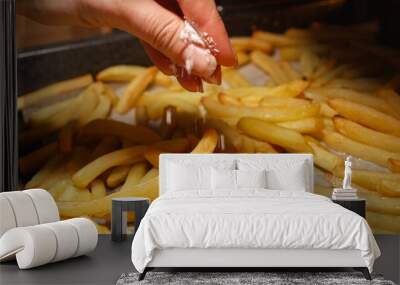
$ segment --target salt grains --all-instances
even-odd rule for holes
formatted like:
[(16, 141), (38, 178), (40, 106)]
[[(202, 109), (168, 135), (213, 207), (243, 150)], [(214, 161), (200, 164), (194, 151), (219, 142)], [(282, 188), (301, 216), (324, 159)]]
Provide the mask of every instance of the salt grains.
[(192, 24), (185, 20), (183, 29), (181, 31), (179, 36), (182, 41), (187, 44), (187, 46), (183, 54), (185, 63), (184, 64), (185, 69), (189, 75), (191, 74), (193, 67), (195, 63), (195, 53), (198, 58), (199, 54), (204, 60), (208, 70), (212, 73), (216, 69), (217, 63), (213, 54), (214, 53), (218, 52), (214, 41), (211, 36), (207, 33), (199, 34), (195, 29)]

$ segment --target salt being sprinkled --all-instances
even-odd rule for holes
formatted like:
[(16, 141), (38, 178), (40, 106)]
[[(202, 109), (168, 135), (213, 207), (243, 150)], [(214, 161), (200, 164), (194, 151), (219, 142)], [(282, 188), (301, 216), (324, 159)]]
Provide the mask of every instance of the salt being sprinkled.
[(217, 66), (216, 60), (212, 53), (212, 52), (216, 53), (219, 52), (215, 47), (215, 43), (211, 37), (207, 33), (203, 33), (203, 36), (196, 31), (192, 24), (185, 20), (184, 22), (184, 26), (180, 33), (180, 39), (186, 43), (187, 45), (183, 53), (185, 64), (185, 68), (188, 74), (191, 74), (193, 68), (197, 63), (197, 66), (201, 65), (202, 69), (204, 69), (209, 76), (214, 72)]
[(184, 27), (181, 31), (180, 35), (180, 39), (184, 41), (187, 41), (188, 43), (195, 44), (201, 47), (206, 48), (206, 43), (205, 43), (200, 35), (189, 22), (185, 20), (184, 23)]

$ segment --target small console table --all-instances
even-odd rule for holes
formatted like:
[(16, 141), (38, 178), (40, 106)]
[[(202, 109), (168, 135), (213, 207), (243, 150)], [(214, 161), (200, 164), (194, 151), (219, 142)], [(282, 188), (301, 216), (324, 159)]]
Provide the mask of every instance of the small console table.
[(150, 202), (148, 198), (133, 197), (131, 198), (116, 198), (112, 199), (112, 218), (111, 229), (112, 241), (122, 241), (126, 239), (127, 231), (126, 233), (127, 225), (127, 212), (131, 211), (135, 213), (135, 233), (137, 229), (149, 206)]

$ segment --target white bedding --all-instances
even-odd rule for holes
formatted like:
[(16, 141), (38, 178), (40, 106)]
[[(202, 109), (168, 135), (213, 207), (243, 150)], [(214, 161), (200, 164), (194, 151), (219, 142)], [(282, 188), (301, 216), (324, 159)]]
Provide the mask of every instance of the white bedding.
[(359, 249), (367, 267), (372, 271), (374, 260), (381, 254), (366, 220), (354, 213), (345, 209), (322, 196), (305, 192), (250, 189), (238, 191), (221, 191), (217, 197), (205, 194), (198, 196), (198, 191), (187, 191), (177, 194), (173, 192), (165, 194), (153, 202), (141, 223), (134, 238), (132, 246), (132, 261), (136, 269), (141, 273), (151, 260), (155, 249), (176, 248), (254, 248), (325, 249)]

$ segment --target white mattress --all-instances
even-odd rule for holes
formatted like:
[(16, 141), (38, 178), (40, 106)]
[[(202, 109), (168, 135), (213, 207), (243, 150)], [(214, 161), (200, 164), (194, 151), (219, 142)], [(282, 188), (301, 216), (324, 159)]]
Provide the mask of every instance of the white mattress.
[(246, 191), (222, 192), (219, 197), (205, 195), (200, 197), (196, 191), (185, 191), (185, 195), (174, 193), (167, 193), (154, 201), (142, 221), (134, 238), (132, 246), (132, 261), (136, 269), (141, 273), (153, 257), (155, 249), (182, 248), (228, 248), (281, 249), (354, 249), (360, 251), (367, 267), (371, 272), (374, 260), (381, 254), (367, 223), (362, 217), (335, 204), (325, 197), (305, 192), (250, 189)]

